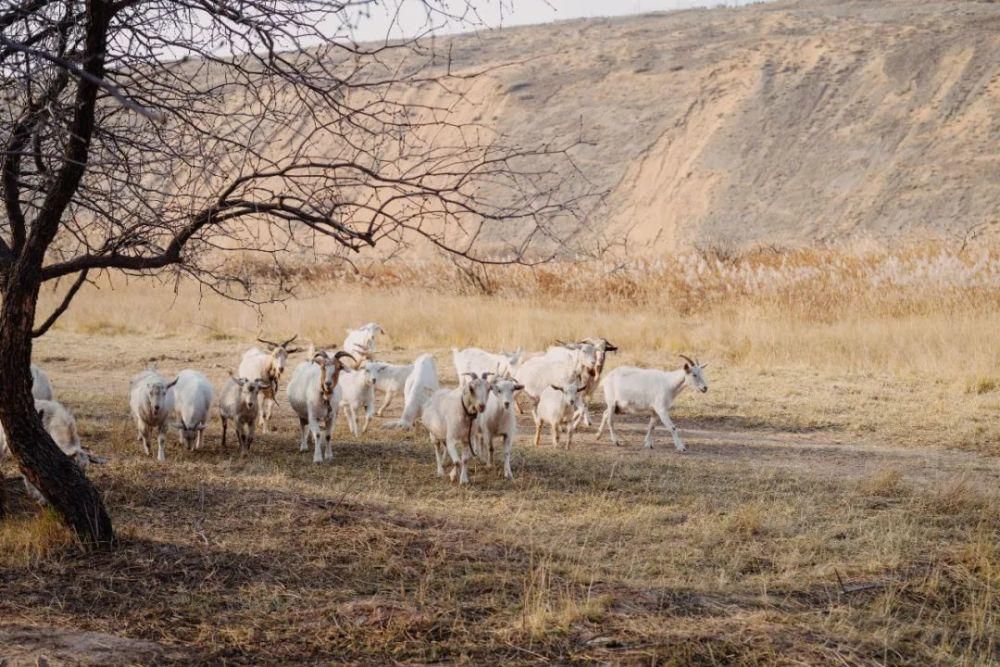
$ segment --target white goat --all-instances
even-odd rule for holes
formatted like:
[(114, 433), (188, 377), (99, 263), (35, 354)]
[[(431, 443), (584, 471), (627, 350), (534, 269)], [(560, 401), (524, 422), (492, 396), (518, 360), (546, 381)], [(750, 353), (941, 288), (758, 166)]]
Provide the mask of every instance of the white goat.
[(541, 394), (538, 404), (533, 412), (533, 417), (536, 429), (534, 439), (534, 446), (539, 446), (542, 426), (547, 423), (551, 426), (553, 446), (559, 448), (559, 432), (564, 427), (567, 433), (566, 449), (570, 449), (579, 405), (579, 385), (575, 380), (560, 385), (552, 385), (546, 388)]
[(219, 411), (222, 424), (222, 448), (225, 448), (229, 421), (233, 421), (239, 446), (242, 454), (248, 452), (254, 440), (259, 408), (259, 395), (265, 384), (261, 381), (232, 376), (223, 387), (219, 399)]
[(473, 452), (473, 432), (478, 416), (485, 411), (490, 391), (490, 384), (485, 375), (469, 379), (456, 389), (440, 389), (432, 395), (424, 407), (421, 421), (428, 430), (431, 442), (435, 449), (438, 476), (444, 476), (444, 462), (445, 450), (451, 459), (452, 467), (450, 477), (453, 482), (458, 472), (460, 484), (469, 484), (467, 462)]
[(605, 366), (607, 353), (617, 351), (617, 347), (604, 338), (586, 338), (577, 343), (559, 343), (566, 349), (579, 351), (576, 357), (585, 372), (580, 375), (585, 379), (580, 389), (581, 399), (575, 426), (578, 426), (581, 419), (586, 426), (592, 426), (589, 408), (589, 400), (594, 393), (599, 383)]
[(528, 359), (521, 364), (514, 374), (514, 378), (524, 386), (524, 393), (537, 401), (545, 391), (553, 385), (560, 386), (569, 381), (576, 381), (578, 388), (582, 389), (591, 381), (595, 372), (596, 360), (596, 352), (592, 345), (587, 344), (578, 349), (571, 349), (561, 346), (550, 347), (544, 354)]
[[(331, 434), (338, 410), (338, 402), (335, 392), (341, 372), (344, 368), (341, 358), (345, 357), (352, 358), (347, 352), (339, 351), (331, 358), (324, 352), (315, 353), (310, 360), (299, 364), (295, 370), (287, 390), (289, 402), (299, 418), (301, 431), (300, 451), (308, 451), (308, 438), (311, 434), (314, 445), (314, 463), (319, 463), (332, 458)], [(321, 440), (319, 421), (323, 422), (323, 439)], [(325, 441), (325, 456), (322, 446)]]
[(462, 382), (470, 374), (482, 375), (485, 371), (503, 377), (512, 377), (522, 358), (524, 352), (519, 348), (511, 354), (503, 352), (496, 354), (488, 352), (478, 348), (467, 348), (463, 350), (452, 348), (453, 362), (458, 376)]
[(434, 357), (430, 354), (422, 354), (414, 361), (413, 370), (407, 378), (404, 387), (404, 408), (400, 420), (385, 425), (389, 428), (410, 428), (421, 416), (425, 405), (430, 398), (439, 388), (439, 382)]
[(485, 449), (487, 465), (492, 465), (494, 452), (493, 442), (495, 437), (504, 436), (504, 476), (508, 479), (513, 479), (510, 462), (514, 440), (517, 432), (517, 421), (515, 411), (515, 393), (524, 387), (515, 381), (504, 378), (492, 380), (490, 394), (488, 398), (485, 412), (479, 417), (480, 453)]
[[(375, 396), (375, 381), (371, 372), (367, 368), (363, 367), (355, 371), (345, 370), (341, 373), (339, 381), (335, 390), (335, 399), (344, 410), (351, 434), (355, 437), (367, 432), (374, 412)], [(357, 420), (358, 414), (363, 411), (364, 423), (359, 433)]]
[(32, 388), (32, 394), (34, 399), (51, 401), (54, 400), (54, 393), (52, 385), (46, 373), (40, 368), (34, 364), (30, 364), (30, 369), (33, 381)]
[(260, 380), (265, 385), (262, 391), (263, 399), (259, 411), (258, 419), (262, 432), (267, 433), (273, 410), (277, 403), (276, 397), (279, 387), (279, 381), (285, 369), (288, 356), (302, 350), (288, 346), (297, 339), (297, 335), (279, 344), (262, 339), (257, 340), (269, 346), (269, 351), (264, 351), (257, 347), (253, 347), (245, 352), (238, 367), (237, 376), (252, 380)]
[[(35, 400), (34, 404), (45, 429), (65, 455), (74, 461), (81, 470), (85, 470), (90, 463), (103, 463), (107, 460), (93, 455), (81, 445), (74, 417), (63, 405), (57, 402), (48, 400)], [(44, 505), (48, 503), (39, 490), (25, 478), (23, 480), (27, 493), (40, 504)], [(0, 426), (0, 463), (4, 459), (7, 453), (6, 433)]]
[(188, 450), (201, 449), (204, 430), (207, 424), (214, 395), (212, 385), (205, 375), (195, 370), (187, 369), (180, 372), (175, 379), (173, 392), (174, 400), (174, 417), (176, 421), (171, 425), (178, 429), (181, 440)]
[(581, 343), (588, 343), (594, 346), (597, 354), (597, 365), (596, 369), (599, 380), (605, 366), (607, 353), (618, 351), (618, 347), (614, 345), (606, 339), (598, 337), (592, 337), (581, 340)]
[(158, 452), (157, 457), (159, 461), (165, 461), (165, 436), (169, 418), (173, 411), (173, 388), (177, 379), (169, 383), (156, 371), (155, 367), (151, 367), (133, 377), (130, 384), (130, 408), (139, 433), (139, 439), (146, 455), (150, 455), (149, 443), (155, 430), (157, 434)]
[(678, 430), (669, 417), (668, 412), (677, 396), (686, 386), (691, 385), (702, 393), (707, 392), (708, 387), (703, 375), (703, 370), (706, 366), (681, 354), (685, 362), (683, 368), (675, 371), (665, 371), (622, 366), (615, 369), (608, 374), (601, 383), (605, 399), (606, 407), (597, 436), (603, 432), (605, 422), (609, 426), (611, 439), (616, 446), (620, 444), (613, 425), (613, 415), (619, 413), (651, 415), (645, 439), (645, 448), (652, 448), (652, 434), (658, 418), (671, 432), (676, 449), (681, 452), (687, 450), (680, 438)]
[(404, 393), (406, 381), (414, 369), (414, 364), (398, 365), (373, 361), (367, 361), (362, 365), (372, 374), (377, 390), (384, 394), (384, 401), (375, 414), (381, 417), (397, 393)]
[(376, 338), (378, 334), (386, 335), (384, 330), (378, 323), (370, 322), (356, 329), (347, 329), (347, 335), (343, 344), (343, 349), (355, 358), (358, 368), (363, 361), (373, 359), (376, 351)]

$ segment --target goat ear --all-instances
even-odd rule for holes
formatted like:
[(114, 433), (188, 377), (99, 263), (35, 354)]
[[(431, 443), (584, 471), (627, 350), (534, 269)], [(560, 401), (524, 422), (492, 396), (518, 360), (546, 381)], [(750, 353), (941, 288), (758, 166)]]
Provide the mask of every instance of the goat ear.
[(37, 412), (39, 419), (44, 420), (45, 413), (44, 409), (37, 409)]
[(703, 369), (707, 368), (710, 365), (707, 363), (705, 363), (700, 365), (700, 368)]
[(690, 364), (686, 362), (685, 361), (684, 368), (685, 372), (690, 372), (691, 368)]
[(519, 391), (524, 389), (524, 385), (518, 383), (514, 385), (513, 390), (514, 391)]

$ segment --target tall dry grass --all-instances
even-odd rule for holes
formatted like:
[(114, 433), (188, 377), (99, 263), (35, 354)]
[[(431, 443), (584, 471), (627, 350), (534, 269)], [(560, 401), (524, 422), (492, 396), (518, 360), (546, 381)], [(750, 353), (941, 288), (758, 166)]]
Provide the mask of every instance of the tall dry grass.
[(85, 333), (164, 333), (247, 339), (259, 333), (297, 332), (316, 341), (341, 341), (344, 329), (374, 318), (390, 331), (392, 345), (408, 349), (470, 345), (540, 349), (556, 338), (604, 334), (629, 351), (694, 351), (730, 364), (763, 367), (777, 364), (815, 368), (960, 376), (989, 392), (1000, 371), (1000, 247), (978, 247), (962, 250), (926, 243), (897, 250), (845, 248), (766, 250), (731, 256), (718, 252), (688, 252), (657, 261), (556, 263), (537, 267), (510, 266), (463, 271), (439, 262), (376, 264), (346, 273), (342, 264), (299, 266), (292, 271), (302, 282), (298, 297), (257, 311), (186, 283), (166, 287), (114, 278), (97, 289), (83, 290), (59, 327)]

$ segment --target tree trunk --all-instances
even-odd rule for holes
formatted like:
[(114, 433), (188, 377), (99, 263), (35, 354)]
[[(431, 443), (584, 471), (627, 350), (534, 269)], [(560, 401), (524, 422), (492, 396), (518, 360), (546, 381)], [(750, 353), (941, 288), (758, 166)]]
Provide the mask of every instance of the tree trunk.
[(34, 406), (30, 368), (32, 341), (31, 333), (39, 289), (38, 277), (23, 265), (7, 276), (0, 315), (0, 376), (3, 380), (0, 390), (0, 419), (7, 436), (8, 446), (22, 473), (42, 494), (87, 548), (110, 548), (114, 542), (113, 526), (100, 495), (76, 464), (62, 452), (45, 430)]

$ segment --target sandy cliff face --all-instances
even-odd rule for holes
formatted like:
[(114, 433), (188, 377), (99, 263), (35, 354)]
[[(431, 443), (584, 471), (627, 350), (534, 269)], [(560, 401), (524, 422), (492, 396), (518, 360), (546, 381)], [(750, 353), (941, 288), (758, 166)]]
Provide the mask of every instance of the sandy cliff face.
[(610, 193), (597, 225), (610, 234), (629, 233), (632, 246), (661, 252), (691, 244), (793, 243), (860, 237), (890, 240), (905, 236), (955, 236), (1000, 218), (1000, 6), (992, 2), (773, 2), (741, 9), (702, 10), (619, 19), (577, 21), (455, 38), (451, 51), (459, 67), (472, 69), (504, 64), (470, 99), (488, 101), (472, 117), (528, 144), (558, 137), (580, 137), (586, 141), (573, 154), (593, 187)]

